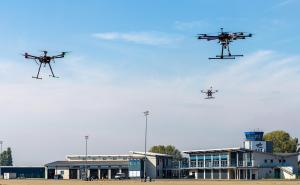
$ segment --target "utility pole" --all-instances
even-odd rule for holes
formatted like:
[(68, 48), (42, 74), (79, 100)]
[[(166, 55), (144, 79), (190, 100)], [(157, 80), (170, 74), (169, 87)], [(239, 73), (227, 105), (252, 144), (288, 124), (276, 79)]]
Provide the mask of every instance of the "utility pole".
[(145, 139), (144, 148), (145, 146), (144, 151), (144, 182), (148, 181), (147, 180), (146, 165), (147, 157), (147, 153), (146, 155), (147, 151), (147, 129), (148, 119), (149, 111), (145, 111), (144, 113), (145, 119), (145, 125), (146, 123), (145, 128)]
[(88, 147), (87, 149), (88, 145), (88, 141), (89, 137), (87, 134), (85, 137), (85, 179), (88, 180), (87, 167), (87, 153)]
[(0, 143), (1, 147), (1, 152), (0, 150), (1, 154), (0, 152), (1, 155), (3, 151), (2, 144), (3, 146), (3, 141), (1, 139)]

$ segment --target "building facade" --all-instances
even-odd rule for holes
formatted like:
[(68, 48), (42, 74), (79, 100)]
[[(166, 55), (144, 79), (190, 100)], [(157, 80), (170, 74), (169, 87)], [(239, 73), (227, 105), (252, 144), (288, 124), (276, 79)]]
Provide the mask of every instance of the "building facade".
[(298, 153), (272, 153), (272, 143), (263, 140), (263, 132), (246, 132), (245, 135), (246, 139), (243, 147), (227, 148), (218, 149), (198, 150), (185, 151), (184, 153), (188, 155), (188, 165), (181, 168), (189, 171), (189, 175), (197, 179), (259, 179), (270, 178), (295, 179), (298, 172)]
[[(82, 179), (86, 177), (94, 179), (113, 179), (117, 173), (124, 173), (126, 177), (131, 178), (143, 178), (144, 170), (144, 152), (129, 152), (129, 155), (88, 155), (87, 157), (83, 155), (72, 155), (66, 156), (66, 160), (62, 161), (56, 161), (45, 165), (45, 179), (54, 179), (56, 175), (60, 175), (64, 179)], [(171, 166), (172, 157), (168, 155), (162, 154), (152, 153), (148, 152), (146, 156), (146, 175), (152, 178), (167, 178), (171, 175), (171, 171), (167, 170)]]
[(20, 179), (27, 178), (45, 178), (45, 167), (41, 166), (0, 166), (0, 178), (3, 178), (5, 173), (14, 174), (16, 178), (22, 178)]

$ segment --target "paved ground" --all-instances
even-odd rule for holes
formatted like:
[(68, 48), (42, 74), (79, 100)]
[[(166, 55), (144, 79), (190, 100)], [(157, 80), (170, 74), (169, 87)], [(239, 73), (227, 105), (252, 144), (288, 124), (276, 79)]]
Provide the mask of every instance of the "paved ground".
[[(89, 182), (77, 180), (0, 180), (0, 185), (88, 185), (86, 184), (95, 185), (144, 185), (145, 183), (138, 181), (95, 181)], [(168, 180), (164, 180), (162, 181), (148, 182), (145, 184), (162, 185), (300, 185), (300, 181), (273, 181), (269, 180), (263, 181), (209, 181), (181, 180), (174, 181)]]

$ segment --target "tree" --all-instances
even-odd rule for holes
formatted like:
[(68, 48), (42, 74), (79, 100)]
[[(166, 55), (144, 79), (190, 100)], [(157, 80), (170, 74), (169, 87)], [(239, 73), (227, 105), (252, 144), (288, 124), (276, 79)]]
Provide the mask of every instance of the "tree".
[(182, 156), (181, 152), (177, 149), (176, 150), (175, 146), (171, 145), (163, 146), (165, 145), (155, 145), (157, 146), (152, 146), (150, 150), (148, 151), (150, 152), (164, 154), (172, 155), (175, 158), (173, 159), (179, 160), (183, 157)]
[(7, 150), (2, 152), (1, 154), (0, 161), (0, 165), (3, 166), (13, 166), (12, 153), (11, 149), (12, 148), (8, 147)]
[(265, 134), (264, 136), (264, 140), (267, 141), (272, 141), (273, 143), (273, 152), (276, 153), (292, 153), (297, 152), (298, 142), (298, 138), (294, 138), (290, 136), (290, 134), (284, 131), (280, 130), (276, 131), (275, 131)]

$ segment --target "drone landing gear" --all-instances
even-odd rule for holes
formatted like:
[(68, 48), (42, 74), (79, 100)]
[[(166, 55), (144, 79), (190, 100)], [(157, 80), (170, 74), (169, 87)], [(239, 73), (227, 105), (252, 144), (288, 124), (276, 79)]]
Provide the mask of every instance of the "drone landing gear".
[(49, 66), (49, 67), (51, 71), (52, 75), (48, 75), (51, 77), (56, 78), (60, 78), (54, 75), (50, 62), (49, 64), (48, 62)]
[(35, 78), (34, 76), (31, 78), (40, 79), (40, 80), (43, 79), (39, 77), (40, 70), (42, 65), (42, 63), (40, 63), (37, 75)]
[(58, 78), (60, 77), (57, 76), (49, 75), (49, 77)]
[[(222, 45), (221, 55), (216, 55), (216, 57), (212, 57), (208, 58), (211, 60), (212, 59), (235, 59), (235, 57), (243, 57), (243, 55), (232, 55), (230, 50), (228, 42), (227, 44), (225, 43), (220, 44)], [(228, 55), (224, 55), (224, 49), (227, 49)]]
[(38, 77), (32, 76), (32, 78), (38, 79), (42, 80), (42, 78), (41, 78), (37, 76)]
[(217, 57), (213, 57), (209, 58), (209, 60), (216, 59), (235, 59), (235, 57), (230, 57), (224, 56), (220, 57), (222, 56), (215, 56)]

